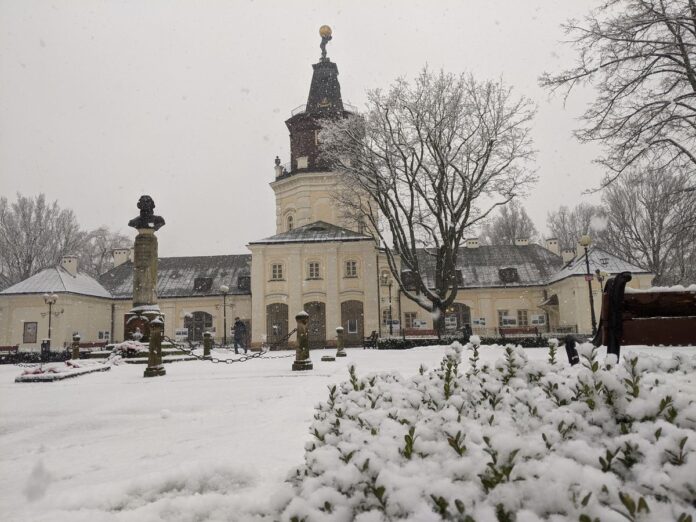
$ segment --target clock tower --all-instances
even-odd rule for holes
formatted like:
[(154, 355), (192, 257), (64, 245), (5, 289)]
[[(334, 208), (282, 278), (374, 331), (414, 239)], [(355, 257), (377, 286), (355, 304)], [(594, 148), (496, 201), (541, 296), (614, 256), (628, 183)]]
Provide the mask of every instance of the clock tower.
[(332, 39), (331, 30), (328, 26), (322, 26), (320, 30), (322, 55), (318, 63), (313, 64), (313, 74), (306, 104), (293, 110), (291, 116), (285, 123), (289, 131), (291, 152), (289, 164), (283, 166), (280, 159), (276, 157), (275, 180), (271, 184), (276, 196), (276, 214), (277, 220), (276, 233), (281, 233), (317, 221), (322, 221), (339, 226), (349, 226), (347, 220), (342, 219), (340, 212), (331, 196), (336, 187), (336, 178), (326, 162), (321, 158), (319, 134), (323, 122), (351, 115), (354, 111), (348, 109), (342, 100), (337, 65), (326, 56), (326, 44)]

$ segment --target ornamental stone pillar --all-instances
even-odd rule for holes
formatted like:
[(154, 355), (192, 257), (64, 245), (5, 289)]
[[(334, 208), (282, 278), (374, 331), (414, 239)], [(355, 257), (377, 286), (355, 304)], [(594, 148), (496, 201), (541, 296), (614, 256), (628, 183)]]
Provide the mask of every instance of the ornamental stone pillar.
[(336, 357), (346, 357), (347, 355), (345, 351), (344, 344), (344, 327), (340, 326), (336, 328), (337, 340), (337, 350)]
[(75, 333), (72, 338), (72, 350), (71, 359), (76, 360), (80, 358), (79, 344), (80, 342), (81, 337), (79, 334)]
[(311, 370), (314, 368), (310, 358), (309, 349), (308, 329), (309, 315), (304, 310), (296, 315), (297, 329), (297, 339), (296, 358), (292, 366), (292, 370), (295, 371)]
[(148, 366), (144, 372), (144, 377), (164, 376), (166, 373), (162, 360), (162, 349), (161, 347), (164, 324), (160, 315), (151, 320), (149, 324), (150, 332), (148, 362)]

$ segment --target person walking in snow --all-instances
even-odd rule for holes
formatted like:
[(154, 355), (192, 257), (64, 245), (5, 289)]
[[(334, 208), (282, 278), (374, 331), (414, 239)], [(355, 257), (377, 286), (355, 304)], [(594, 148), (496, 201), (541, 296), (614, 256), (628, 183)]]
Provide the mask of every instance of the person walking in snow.
[(234, 341), (235, 353), (239, 353), (238, 350), (240, 348), (244, 348), (244, 353), (247, 354), (247, 347), (245, 346), (246, 332), (246, 325), (241, 321), (239, 317), (236, 316), (234, 326)]

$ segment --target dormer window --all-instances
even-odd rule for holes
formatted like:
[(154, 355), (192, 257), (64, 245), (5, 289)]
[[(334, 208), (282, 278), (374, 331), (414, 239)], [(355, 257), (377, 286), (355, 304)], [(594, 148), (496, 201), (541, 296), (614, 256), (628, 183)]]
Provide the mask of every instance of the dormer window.
[(503, 268), (499, 269), (499, 277), (501, 281), (506, 284), (520, 282), (519, 275), (517, 269), (512, 267), (507, 268)]
[(194, 279), (194, 291), (199, 292), (207, 292), (211, 289), (212, 285), (212, 277), (198, 277)]
[(239, 275), (237, 281), (237, 285), (238, 289), (244, 291), (249, 291), (250, 289), (250, 285), (251, 281), (249, 275)]

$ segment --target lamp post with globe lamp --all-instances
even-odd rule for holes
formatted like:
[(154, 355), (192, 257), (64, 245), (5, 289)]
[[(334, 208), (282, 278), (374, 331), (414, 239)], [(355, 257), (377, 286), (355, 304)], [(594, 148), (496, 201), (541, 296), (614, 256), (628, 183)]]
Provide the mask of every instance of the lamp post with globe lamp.
[(585, 234), (579, 240), (579, 244), (584, 248), (585, 254), (586, 273), (585, 278), (587, 282), (588, 288), (590, 308), (592, 331), (592, 335), (596, 335), (596, 320), (594, 308), (594, 302), (592, 290), (592, 281), (593, 277), (590, 271), (589, 263), (588, 248), (591, 243), (591, 239), (589, 235)]
[(44, 302), (48, 305), (49, 309), (48, 316), (48, 346), (50, 347), (51, 338), (52, 336), (52, 307), (57, 301), (58, 297), (55, 293), (51, 294), (45, 293), (43, 296)]
[(392, 284), (393, 284), (391, 279), (387, 273), (382, 273), (382, 285), (388, 287), (389, 309), (389, 335), (392, 336), (393, 334), (393, 329), (392, 306)]
[(219, 288), (223, 296), (223, 346), (227, 346), (227, 329), (226, 308), (226, 296), (229, 291), (229, 287), (227, 285), (223, 285)]

